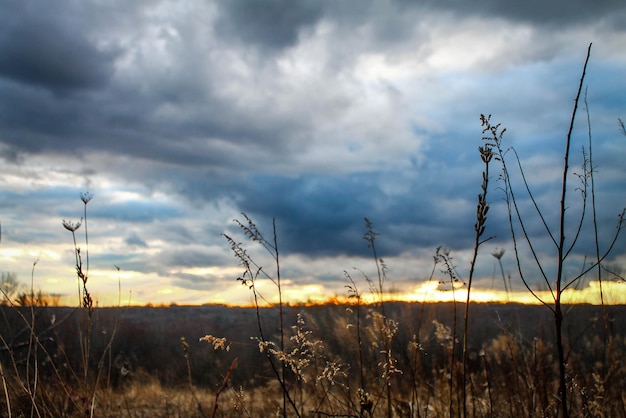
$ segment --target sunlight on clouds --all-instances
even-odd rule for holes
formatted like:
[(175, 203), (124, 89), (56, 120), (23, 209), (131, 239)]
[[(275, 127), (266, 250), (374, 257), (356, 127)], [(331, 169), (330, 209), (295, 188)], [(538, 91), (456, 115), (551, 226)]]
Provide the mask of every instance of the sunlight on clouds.
[(111, 204), (127, 202), (147, 200), (145, 194), (140, 191), (131, 190), (127, 189), (119, 189), (120, 184), (116, 184), (114, 188), (115, 192), (107, 199)]
[(144, 202), (148, 203), (152, 206), (157, 206), (167, 204), (171, 204), (173, 200), (172, 196), (160, 191), (151, 190), (140, 184), (125, 185), (115, 182), (106, 181), (98, 182), (98, 190), (102, 190), (106, 197), (107, 203), (114, 204), (133, 202)]
[(137, 271), (127, 270), (119, 269), (121, 270), (113, 269), (96, 269), (98, 270), (92, 268), (90, 271), (90, 277), (95, 278), (97, 277), (100, 280), (105, 280), (110, 281), (114, 280), (116, 282), (119, 280), (131, 280), (136, 277), (143, 274), (143, 273)]
[[(4, 190), (9, 190), (18, 193), (23, 193), (43, 188), (52, 187), (64, 187), (70, 184), (74, 184), (83, 176), (80, 172), (80, 164), (72, 169), (67, 169), (63, 163), (59, 163), (53, 156), (46, 156), (46, 158), (38, 156), (28, 157), (28, 163), (17, 165), (7, 164), (3, 169), (4, 172), (0, 182)], [(58, 167), (65, 167), (61, 169)]]
[(326, 22), (320, 22), (309, 36), (301, 38), (298, 44), (276, 59), (276, 64), (281, 73), (289, 75), (291, 79), (303, 80), (318, 79), (327, 69), (330, 50), (328, 43), (332, 41), (334, 33), (334, 27)]
[[(99, 306), (138, 305), (143, 305), (157, 300), (158, 290), (167, 287), (168, 281), (162, 277), (151, 273), (145, 273), (131, 270), (101, 269), (92, 269), (89, 274), (88, 289)], [(71, 282), (74, 284), (73, 293), (76, 293), (76, 275)], [(73, 296), (71, 291), (69, 293), (71, 302)]]
[(243, 268), (239, 267), (229, 267), (212, 266), (208, 267), (201, 267), (187, 268), (179, 270), (174, 270), (170, 273), (174, 274), (179, 273), (194, 275), (199, 276), (214, 276), (219, 278), (230, 277), (236, 277), (241, 274)]
[(25, 254), (25, 250), (17, 248), (2, 248), (4, 249), (0, 249), (0, 258), (4, 261), (14, 261), (19, 257), (23, 256)]
[(359, 56), (355, 67), (354, 74), (361, 82), (378, 84), (382, 80), (392, 80), (398, 82), (414, 78), (424, 71), (423, 64), (420, 72), (420, 64), (417, 60), (418, 56), (394, 60), (390, 60), (386, 54), (382, 53), (367, 53)]
[(322, 285), (316, 284), (311, 284), (309, 285), (291, 287), (284, 292), (284, 297), (288, 300), (300, 303), (323, 303), (329, 300), (329, 293)]
[[(515, 45), (526, 45), (532, 37), (532, 29), (524, 25), (515, 25), (509, 21), (491, 18), (488, 22), (483, 19), (475, 18), (461, 20), (455, 19), (448, 19), (445, 24), (433, 27), (431, 35), (432, 42), (427, 46), (432, 52), (426, 61), (433, 71), (463, 71), (475, 69), (480, 66), (490, 63), (487, 69), (491, 71), (500, 67), (513, 64), (511, 54), (506, 54), (506, 60), (501, 59), (506, 51), (519, 50)], [(497, 32), (504, 35), (495, 37), (492, 35)]]
[(61, 259), (62, 257), (60, 252), (49, 249), (44, 248), (44, 249), (31, 250), (27, 250), (24, 255), (31, 257), (35, 260), (43, 259), (56, 261)]
[(31, 177), (30, 173), (6, 173), (6, 168), (4, 173), (0, 182), (4, 191), (13, 191), (11, 192), (21, 193), (26, 191), (30, 189), (39, 182), (44, 183), (40, 180), (36, 180)]

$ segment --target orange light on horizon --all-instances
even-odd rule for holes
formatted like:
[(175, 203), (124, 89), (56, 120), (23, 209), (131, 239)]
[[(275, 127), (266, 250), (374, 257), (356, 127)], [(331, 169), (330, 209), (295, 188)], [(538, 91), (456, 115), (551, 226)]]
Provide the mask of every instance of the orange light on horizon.
[[(233, 289), (225, 289), (221, 292), (209, 291), (192, 291), (169, 284), (165, 286), (154, 287), (151, 292), (139, 295), (131, 291), (122, 296), (108, 297), (101, 293), (99, 306), (129, 306), (207, 305), (216, 304), (237, 307), (245, 307), (254, 306), (254, 300), (250, 289), (239, 286)], [(467, 289), (463, 287), (443, 290), (437, 281), (429, 281), (418, 284), (408, 291), (388, 292), (382, 294), (382, 300), (386, 302), (432, 303), (465, 302), (467, 298)], [(283, 304), (298, 305), (355, 304), (355, 299), (345, 294), (339, 294), (328, 289), (322, 284), (313, 284), (299, 285), (286, 279), (282, 294)], [(600, 297), (600, 287), (598, 282), (592, 280), (582, 289), (567, 289), (562, 296), (562, 303), (567, 304), (618, 305), (626, 305), (626, 284), (621, 282), (602, 282), (603, 302)], [(471, 291), (470, 302), (475, 303), (513, 303), (529, 305), (538, 305), (544, 302), (549, 305), (553, 303), (553, 297), (550, 291), (535, 291), (534, 295), (525, 288), (509, 292), (503, 290), (474, 287)], [(279, 298), (274, 285), (260, 280), (256, 284), (260, 296), (258, 300), (260, 306), (270, 306), (278, 304)], [(364, 292), (360, 295), (362, 304), (373, 304), (381, 301), (381, 295), (374, 292)], [(59, 299), (60, 304), (67, 306), (76, 305), (76, 296), (64, 296)]]
[[(610, 281), (602, 283), (603, 302), (600, 296), (600, 286), (598, 281), (590, 281), (583, 289), (568, 289), (563, 292), (561, 302), (565, 304), (586, 304), (599, 305), (603, 303), (609, 305), (619, 305), (626, 304), (626, 283)], [(534, 295), (526, 289), (517, 290), (510, 292), (500, 290), (473, 288), (470, 295), (470, 301), (476, 303), (515, 303), (533, 305), (537, 305), (542, 303), (551, 304), (554, 300), (553, 294), (548, 290), (534, 291)], [(426, 302), (430, 303), (441, 302), (465, 302), (467, 298), (467, 289), (462, 287), (451, 290), (441, 290), (437, 281), (431, 281), (420, 284), (412, 292), (392, 294), (386, 294), (384, 299), (411, 302)], [(376, 303), (377, 299), (370, 299), (371, 296), (366, 299)]]

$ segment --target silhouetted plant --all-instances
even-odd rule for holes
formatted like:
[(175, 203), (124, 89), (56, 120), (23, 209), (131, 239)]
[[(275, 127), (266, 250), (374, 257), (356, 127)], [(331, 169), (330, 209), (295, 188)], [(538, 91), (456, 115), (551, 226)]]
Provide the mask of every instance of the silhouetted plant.
[[(275, 277), (270, 276), (262, 267), (258, 265), (242, 246), (240, 242), (236, 241), (227, 234), (223, 234), (230, 246), (233, 253), (244, 270), (243, 274), (237, 279), (242, 285), (246, 286), (253, 292), (259, 335), (259, 347), (267, 346), (271, 342), (266, 336), (261, 319), (259, 299), (263, 297), (257, 291), (256, 282), (260, 276), (270, 280), (276, 286), (279, 300), (278, 307), (280, 324), (279, 329), (280, 337), (279, 342), (280, 350), (284, 352), (285, 337), (284, 318), (280, 272), (280, 260), (277, 242), (276, 223), (273, 219), (273, 242), (266, 240), (253, 221), (244, 213), (242, 215), (245, 221), (234, 220), (247, 237), (254, 242), (258, 242), (273, 258), (275, 265)], [(283, 416), (287, 417), (287, 402), (291, 407), (299, 418), (300, 413), (289, 392), (286, 381), (287, 366), (284, 360), (279, 359), (280, 369), (276, 366), (271, 352), (267, 351), (267, 357), (270, 365), (282, 389), (283, 403)]]
[(402, 372), (396, 368), (396, 361), (393, 355), (393, 340), (397, 330), (397, 323), (387, 317), (385, 310), (385, 302), (384, 298), (385, 284), (387, 277), (387, 267), (383, 259), (378, 257), (376, 246), (376, 238), (379, 234), (374, 229), (373, 224), (368, 218), (364, 218), (366, 230), (363, 238), (367, 241), (368, 245), (372, 252), (372, 256), (375, 262), (377, 273), (377, 285), (373, 286), (371, 280), (366, 276), (373, 294), (378, 294), (380, 310), (379, 314), (372, 311), (371, 315), (372, 319), (372, 324), (378, 335), (378, 340), (382, 345), (381, 354), (385, 357), (382, 361), (378, 363), (381, 370), (381, 376), (383, 384), (383, 389), (386, 393), (386, 400), (387, 416), (391, 418), (392, 414), (392, 405), (391, 378), (393, 374)]
[[(442, 264), (441, 272), (447, 277), (447, 280), (440, 280), (439, 285), (449, 285), (452, 293), (453, 306), (453, 319), (449, 342), (450, 342), (447, 352), (448, 358), (448, 369), (447, 378), (449, 397), (448, 412), (451, 417), (454, 413), (454, 403), (455, 385), (454, 383), (457, 378), (456, 353), (458, 338), (457, 309), (456, 290), (458, 286), (464, 286), (465, 282), (460, 277), (453, 262), (449, 249), (442, 249), (442, 247), (438, 247), (434, 256), (435, 264)], [(438, 327), (439, 330), (443, 329)]]
[(493, 237), (482, 238), (486, 228), (487, 214), (489, 210), (489, 205), (487, 201), (490, 163), (493, 157), (493, 148), (497, 145), (488, 137), (483, 139), (485, 144), (479, 147), (480, 156), (484, 166), (482, 177), (481, 191), (478, 195), (478, 200), (476, 214), (476, 222), (474, 226), (474, 241), (473, 250), (467, 284), (467, 295), (465, 307), (462, 358), (462, 382), (463, 404), (463, 415), (467, 417), (467, 396), (466, 392), (467, 380), (468, 340), (469, 331), (468, 326), (472, 284), (475, 271), (479, 248), (484, 243)]
[[(507, 301), (510, 301), (510, 295), (509, 293), (512, 289), (510, 285), (507, 285), (506, 277), (503, 266), (502, 262), (502, 258), (505, 252), (505, 248), (497, 248), (491, 252), (492, 256), (497, 259), (504, 287), (507, 297)], [(510, 281), (510, 275), (509, 277), (509, 283)]]
[[(559, 223), (556, 231), (547, 224), (544, 210), (540, 209), (526, 179), (518, 154), (513, 147), (505, 150), (502, 143), (503, 130), (497, 125), (492, 124), (489, 116), (480, 115), (486, 133), (495, 145), (496, 159), (501, 162), (502, 170), (500, 178), (505, 196), (518, 271), (525, 286), (541, 303), (552, 311), (554, 319), (556, 345), (559, 373), (559, 387), (558, 396), (562, 417), (569, 417), (567, 361), (563, 338), (563, 327), (564, 313), (562, 303), (563, 292), (574, 285), (588, 272), (600, 265), (611, 251), (624, 225), (624, 209), (618, 216), (617, 228), (605, 251), (597, 253), (595, 261), (583, 269), (583, 271), (571, 278), (565, 276), (565, 263), (578, 241), (585, 214), (585, 205), (588, 194), (588, 179), (593, 179), (594, 173), (589, 159), (584, 158), (581, 189), (583, 208), (579, 219), (575, 227), (575, 233), (571, 242), (566, 242), (566, 218), (568, 182), (570, 171), (569, 162), (572, 133), (591, 49), (589, 45), (577, 93), (566, 139), (561, 187), (561, 195), (558, 213)], [(527, 219), (521, 212), (506, 162), (507, 152), (511, 152), (522, 177), (523, 185), (549, 238), (554, 245), (556, 252), (556, 274), (553, 282), (548, 276), (546, 263), (540, 259), (535, 242), (527, 233)], [(521, 265), (519, 245), (524, 241), (531, 253), (536, 266), (551, 295), (550, 301), (543, 299), (533, 291), (527, 278), (526, 269)], [(518, 236), (518, 227), (522, 237)], [(592, 195), (596, 194), (592, 188)]]

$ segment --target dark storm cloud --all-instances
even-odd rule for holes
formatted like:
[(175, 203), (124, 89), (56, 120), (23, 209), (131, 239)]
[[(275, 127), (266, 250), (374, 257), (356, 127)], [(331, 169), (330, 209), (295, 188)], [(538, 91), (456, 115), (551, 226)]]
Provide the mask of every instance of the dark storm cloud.
[(496, 0), (483, 0), (471, 2), (460, 0), (446, 0), (442, 1), (426, 0), (415, 2), (408, 0), (394, 0), (394, 2), (409, 9), (416, 4), (427, 6), (433, 9), (448, 10), (461, 17), (466, 17), (470, 14), (481, 16), (495, 16), (516, 22), (522, 21), (550, 25), (576, 25), (601, 18), (606, 19), (606, 23), (615, 24), (621, 20), (626, 12), (626, 7), (621, 0), (604, 0), (591, 3), (584, 0), (565, 1), (567, 0), (553, 1), (532, 0), (521, 2), (504, 2)]
[(279, 49), (291, 46), (297, 43), (300, 31), (315, 24), (321, 18), (324, 2), (310, 0), (294, 2), (289, 0), (270, 0), (261, 2), (253, 0), (238, 0), (232, 1), (226, 0), (220, 2), (220, 11), (216, 26), (217, 31), (224, 33), (228, 38), (238, 38), (245, 43), (259, 46)]
[[(152, 69), (136, 82), (152, 81), (148, 88), (134, 91), (114, 85), (107, 94), (70, 99), (47, 96), (35, 91), (19, 90), (6, 85), (1, 89), (6, 101), (0, 105), (3, 111), (4, 140), (14, 146), (5, 152), (16, 156), (19, 148), (50, 149), (58, 152), (88, 149), (101, 149), (184, 165), (217, 164), (231, 159), (216, 146), (220, 140), (233, 145), (260, 145), (262, 150), (288, 154), (295, 143), (289, 139), (310, 128), (296, 113), (279, 117), (267, 115), (260, 119), (256, 108), (242, 109), (235, 99), (222, 97), (217, 85), (205, 91), (197, 86), (210, 86), (218, 81), (212, 79), (214, 72), (205, 73), (197, 71), (201, 63), (182, 45), (177, 45), (176, 57), (179, 64), (166, 74)], [(115, 54), (97, 49), (81, 31), (52, 14), (50, 19), (30, 17), (34, 12), (16, 8), (12, 25), (5, 26), (4, 47), (8, 53), (0, 54), (10, 71), (6, 75), (34, 85), (41, 85), (57, 91), (100, 87), (110, 79), (113, 59), (125, 52), (120, 46)], [(313, 25), (323, 18), (346, 22), (348, 11), (331, 3), (305, 2), (251, 2), (239, 1), (219, 3), (216, 30), (225, 27), (226, 38), (241, 36), (252, 45), (267, 45), (279, 48), (297, 43), (299, 30)], [(399, 11), (389, 5), (377, 8), (367, 2), (354, 15), (362, 22), (392, 21)], [(386, 25), (397, 32), (389, 40), (400, 40), (411, 33), (399, 30), (408, 26), (396, 23)], [(161, 115), (159, 109), (168, 107), (186, 116), (180, 120)], [(383, 38), (390, 36), (386, 29), (373, 32)], [(197, 138), (216, 138), (209, 141)], [(262, 121), (269, 118), (271, 125)], [(378, 16), (372, 14), (389, 11)], [(111, 19), (114, 24), (121, 19)], [(189, 150), (199, 144), (199, 149)]]
[(267, 225), (275, 216), (281, 235), (281, 246), (290, 253), (305, 253), (323, 255), (341, 254), (361, 252), (354, 244), (360, 243), (362, 219), (372, 211), (373, 203), (384, 197), (370, 176), (355, 176), (344, 177), (304, 176), (297, 178), (288, 178), (277, 176), (257, 176), (253, 183), (255, 188), (248, 190), (240, 204), (243, 211), (252, 217), (260, 217), (260, 221)]
[[(369, 253), (366, 244), (362, 238), (366, 230), (363, 218), (368, 218), (374, 225), (374, 229), (381, 234), (378, 245), (381, 255), (386, 256), (400, 253), (408, 249), (423, 246), (434, 248), (444, 244), (452, 248), (463, 248), (471, 243), (477, 194), (480, 186), (480, 168), (470, 174), (453, 170), (443, 179), (439, 177), (435, 168), (424, 167), (419, 177), (410, 180), (405, 193), (389, 193), (381, 188), (381, 181), (386, 177), (401, 179), (403, 172), (356, 174), (338, 177), (308, 175), (295, 178), (260, 176), (250, 183), (256, 187), (243, 193), (243, 199), (239, 203), (243, 211), (267, 225), (271, 224), (271, 218), (276, 217), (283, 250), (289, 253), (300, 253), (306, 255), (331, 255), (335, 254), (362, 255)], [(498, 232), (503, 232), (507, 229), (498, 228)]]
[(64, 22), (40, 16), (21, 15), (15, 10), (5, 10), (5, 17), (0, 20), (4, 23), (0, 43), (0, 76), (29, 86), (40, 87), (56, 93), (62, 93), (103, 88), (108, 82), (113, 72), (112, 66), (115, 55), (112, 51), (102, 51), (86, 39), (82, 33), (67, 26), (68, 22)]

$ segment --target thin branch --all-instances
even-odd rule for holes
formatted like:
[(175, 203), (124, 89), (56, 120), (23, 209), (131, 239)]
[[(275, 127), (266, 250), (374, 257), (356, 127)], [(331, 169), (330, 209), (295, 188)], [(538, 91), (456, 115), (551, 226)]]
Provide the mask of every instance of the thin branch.
[(618, 216), (618, 220), (615, 233), (609, 246), (601, 256), (593, 263), (572, 279), (563, 287), (563, 291), (564, 290), (572, 285), (572, 284), (585, 275), (590, 271), (602, 263), (608, 256), (612, 251), (623, 228), (626, 227), (625, 221), (626, 213), (626, 209), (625, 207)]
[(517, 269), (523, 284), (536, 300), (548, 308), (552, 310), (552, 307), (545, 301), (531, 288), (529, 283), (524, 274), (521, 263), (519, 245), (513, 218), (515, 213), (516, 220), (520, 227), (525, 240), (529, 246), (535, 262), (544, 280), (551, 292), (554, 299), (554, 293), (540, 261), (537, 253), (527, 232), (526, 227), (520, 212), (515, 194), (512, 187), (505, 156), (511, 150), (514, 154), (518, 165), (521, 169), (521, 161), (515, 149), (511, 147), (504, 151), (502, 147), (502, 141), (503, 135), (506, 131), (506, 128), (498, 133), (499, 124), (495, 125), (491, 125), (490, 121), (491, 115), (487, 116), (481, 115), (481, 120), (485, 128), (484, 132), (490, 131), (495, 142), (497, 151), (495, 159), (501, 163), (502, 167), (502, 173), (499, 178), (504, 183), (500, 189), (504, 192), (505, 196), (504, 200), (507, 207), (507, 213), (510, 231), (512, 238)]
[(532, 203), (537, 213), (543, 224), (546, 231), (553, 242), (555, 246), (557, 246), (557, 242), (550, 228), (547, 223), (543, 214), (536, 201), (533, 193), (530, 189), (530, 187), (525, 175), (519, 156), (516, 150), (512, 146), (511, 149), (514, 154), (517, 161), (520, 174), (522, 178), (522, 182)]
[(566, 259), (574, 248), (580, 236), (584, 222), (586, 217), (589, 183), (589, 179), (591, 175), (590, 169), (588, 169), (589, 161), (590, 161), (587, 157), (584, 147), (582, 148), (583, 162), (582, 167), (583, 173), (577, 175), (581, 181), (582, 187), (580, 190), (582, 197), (582, 206), (581, 213), (575, 235), (571, 242), (569, 247), (565, 253), (564, 260)]
[(557, 302), (558, 303), (562, 289), (564, 253), (565, 229), (566, 202), (567, 184), (567, 178), (569, 170), (569, 160), (571, 140), (575, 119), (586, 73), (586, 70), (590, 56), (592, 44), (589, 44), (587, 54), (579, 84), (578, 90), (574, 102), (574, 106), (567, 135), (562, 178), (562, 182), (560, 206), (559, 236), (558, 251), (558, 261), (556, 282)]
[[(525, 239), (530, 249), (536, 264), (539, 269), (544, 280), (551, 292), (553, 299), (555, 298), (554, 291), (539, 259), (539, 257), (526, 230), (522, 215), (518, 207), (512, 187), (510, 183), (510, 178), (508, 178), (509, 186), (513, 204), (517, 218)], [(520, 158), (515, 148), (512, 147), (508, 150), (512, 151), (515, 157), (519, 170), (522, 171), (522, 166)], [(528, 191), (528, 185), (524, 179), (525, 188), (526, 187)], [(556, 243), (551, 233), (548, 231), (551, 238)]]

